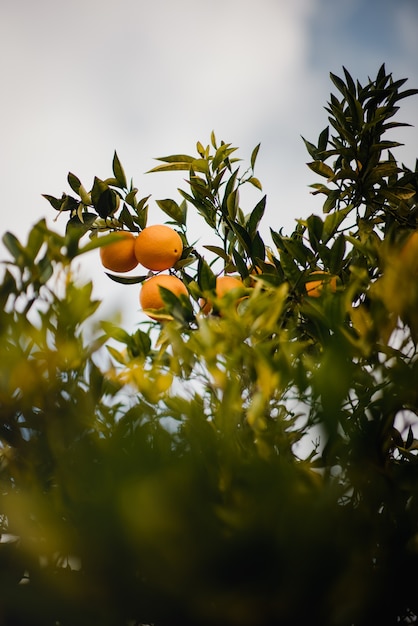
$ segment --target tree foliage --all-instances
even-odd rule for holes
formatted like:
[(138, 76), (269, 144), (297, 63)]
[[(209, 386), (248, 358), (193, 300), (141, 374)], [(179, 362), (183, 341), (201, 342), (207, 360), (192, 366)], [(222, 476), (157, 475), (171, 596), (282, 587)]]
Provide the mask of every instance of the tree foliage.
[[(398, 103), (418, 90), (402, 89), (406, 80), (394, 80), (384, 67), (363, 86), (344, 69), (344, 77), (330, 76), (337, 91), (328, 102), (329, 125), (314, 142), (304, 140), (311, 159), (308, 165), (321, 182), (312, 184), (312, 193), (324, 195), (323, 214), (299, 220), (290, 236), (272, 224), (270, 245), (259, 234), (267, 202), (255, 173), (258, 145), (244, 170), (235, 147), (212, 136), (207, 147), (198, 142), (195, 155), (177, 154), (160, 158), (152, 172), (183, 171), (188, 179), (178, 198), (155, 201), (184, 241), (183, 255), (171, 271), (187, 284), (189, 299), (162, 292), (166, 308), (159, 321), (142, 322), (132, 334), (108, 320), (99, 321), (92, 283), (81, 284), (73, 272), (74, 259), (111, 241), (113, 230), (141, 231), (147, 224), (149, 195), (140, 199), (115, 152), (112, 178), (95, 178), (90, 192), (72, 172), (67, 177), (73, 195), (45, 196), (55, 210), (68, 216), (66, 232), (60, 235), (39, 220), (24, 243), (8, 232), (2, 239), (9, 252), (0, 289), (1, 520), (3, 540), (0, 544), (0, 623), (34, 625), (227, 625), (312, 624), (335, 626), (412, 623), (418, 620), (418, 466), (416, 430), (418, 409), (418, 266), (417, 205), (418, 161), (413, 171), (395, 158)], [(188, 229), (188, 212), (196, 212), (220, 243), (197, 248)], [(220, 273), (240, 275), (244, 286), (238, 295), (217, 299), (214, 282)], [(260, 201), (247, 213), (241, 200), (248, 185), (260, 191)], [(147, 276), (109, 276), (134, 290)], [(202, 297), (215, 303), (211, 314), (202, 312)], [(316, 298), (306, 290), (311, 280), (320, 281)]]

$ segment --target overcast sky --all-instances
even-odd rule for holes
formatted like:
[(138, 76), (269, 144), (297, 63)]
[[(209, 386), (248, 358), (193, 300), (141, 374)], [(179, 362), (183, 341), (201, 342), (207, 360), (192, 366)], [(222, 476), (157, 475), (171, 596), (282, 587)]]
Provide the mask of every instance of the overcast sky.
[[(157, 163), (152, 158), (178, 152), (193, 153), (197, 139), (207, 145), (212, 129), (219, 138), (240, 147), (240, 156), (248, 160), (253, 147), (261, 141), (256, 175), (261, 179), (268, 204), (264, 227), (291, 232), (295, 219), (321, 210), (318, 200), (310, 195), (308, 185), (316, 180), (305, 164), (309, 159), (300, 136), (315, 140), (328, 121), (324, 107), (333, 88), (328, 72), (341, 74), (343, 65), (362, 82), (375, 75), (382, 62), (395, 78), (409, 78), (408, 87), (418, 87), (418, 0), (206, 0), (119, 0), (112, 3), (105, 0), (2, 0), (0, 9), (1, 135), (0, 180), (2, 194), (1, 233), (9, 229), (22, 238), (34, 223), (47, 215), (51, 224), (55, 214), (40, 194), (70, 192), (65, 179), (71, 170), (90, 188), (94, 175), (104, 178), (111, 175), (111, 162), (115, 148), (129, 177), (133, 177), (141, 195), (175, 198), (182, 178), (174, 174), (144, 174)], [(118, 286), (104, 276), (95, 256), (81, 269), (94, 277), (97, 296), (120, 303), (136, 317), (139, 307), (136, 287)], [(418, 97), (402, 101), (401, 119), (416, 126), (398, 134), (408, 145), (397, 153), (412, 168), (418, 153)], [(150, 223), (165, 221), (165, 216), (151, 202)], [(66, 224), (64, 215), (55, 227), (62, 230)]]

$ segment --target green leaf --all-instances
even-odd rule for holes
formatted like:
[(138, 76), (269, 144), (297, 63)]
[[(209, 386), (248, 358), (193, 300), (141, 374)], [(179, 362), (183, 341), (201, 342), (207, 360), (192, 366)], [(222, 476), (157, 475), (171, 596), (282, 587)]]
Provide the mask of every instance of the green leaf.
[(29, 233), (26, 249), (32, 261), (34, 261), (45, 239), (44, 235), (46, 227), (46, 223), (44, 219), (43, 219), (34, 226)]
[(42, 198), (43, 196), (51, 205), (54, 209), (61, 212), (62, 211), (66, 211), (71, 210), (72, 207), (68, 205), (63, 207), (66, 196), (64, 193), (60, 199), (53, 196), (46, 194), (42, 194)]
[(261, 191), (262, 191), (262, 185), (258, 178), (254, 177), (252, 177), (248, 179), (249, 184), (250, 183), (254, 186)]
[(203, 247), (211, 252), (212, 252), (222, 259), (228, 264), (231, 260), (230, 256), (224, 251), (224, 249), (218, 246), (210, 245), (204, 245)]
[(329, 262), (329, 266), (330, 272), (334, 274), (338, 274), (341, 270), (341, 265), (345, 254), (346, 244), (345, 236), (341, 233), (336, 239), (330, 251)]
[(138, 231), (138, 227), (135, 224), (133, 217), (130, 212), (126, 204), (124, 203), (121, 211), (118, 217), (119, 222), (120, 222), (126, 226), (130, 231)]
[(318, 243), (322, 241), (323, 227), (323, 222), (319, 216), (315, 215), (310, 215), (306, 220), (308, 231), (309, 238), (312, 248), (316, 251), (318, 248)]
[(252, 242), (250, 237), (246, 229), (242, 225), (237, 222), (231, 221), (230, 225), (233, 231), (244, 248), (248, 254), (251, 254), (251, 247)]
[(156, 203), (159, 207), (164, 212), (177, 223), (184, 225), (186, 224), (186, 213), (185, 209), (187, 205), (183, 203), (179, 206), (174, 200), (170, 199), (163, 199), (161, 200), (156, 200)]
[(118, 207), (119, 203), (119, 197), (115, 191), (109, 187), (106, 181), (102, 181), (95, 176), (93, 187), (91, 193), (92, 201), (93, 205), (100, 217), (104, 219), (114, 214)]
[(80, 216), (76, 214), (69, 219), (66, 226), (66, 234), (72, 231), (80, 234), (80, 236), (89, 231), (91, 226), (97, 218), (97, 216), (95, 213), (87, 212), (82, 212), (80, 220)]
[(321, 161), (317, 160), (306, 164), (310, 169), (321, 176), (325, 177), (328, 179), (332, 178), (334, 174), (334, 172), (331, 167), (330, 167)]
[(252, 152), (250, 161), (251, 165), (251, 168), (254, 172), (256, 161), (260, 147), (261, 144), (259, 143), (253, 150)]
[(142, 282), (148, 278), (148, 275), (139, 276), (133, 277), (129, 277), (123, 276), (113, 275), (109, 273), (105, 272), (106, 275), (115, 282), (126, 285), (130, 285), (137, 284)]
[(238, 211), (239, 205), (239, 190), (235, 189), (228, 195), (227, 200), (227, 205), (228, 215), (230, 219), (234, 220), (236, 217)]
[(243, 258), (236, 249), (233, 249), (232, 252), (235, 265), (242, 279), (246, 279), (249, 275), (249, 271), (244, 259)]
[(238, 148), (231, 147), (230, 148), (231, 144), (222, 143), (220, 147), (217, 150), (212, 160), (211, 166), (213, 171), (216, 171), (220, 165), (224, 164), (225, 160)]
[(143, 330), (138, 329), (133, 335), (129, 336), (129, 339), (127, 343), (129, 351), (130, 351), (133, 357), (143, 356), (147, 356), (150, 352), (152, 343), (149, 334), (142, 331)]
[(331, 72), (330, 73), (330, 77), (332, 81), (339, 91), (345, 96), (346, 96), (347, 92), (347, 88), (343, 80), (339, 77)]
[(332, 210), (334, 209), (339, 199), (341, 194), (340, 190), (328, 190), (327, 197), (323, 205), (323, 211), (326, 215), (327, 214)]
[(138, 189), (133, 187), (125, 197), (125, 202), (130, 206), (135, 209), (137, 205), (136, 196)]
[(78, 194), (81, 184), (81, 182), (78, 177), (73, 174), (69, 171), (67, 178), (69, 184), (71, 188), (74, 192)]
[(164, 157), (158, 157), (154, 160), (156, 160), (168, 163), (187, 163), (191, 164), (197, 159), (195, 158), (197, 157), (188, 155), (182, 154), (174, 154), (176, 155), (171, 155)]
[(250, 215), (249, 219), (247, 221), (247, 225), (248, 231), (251, 236), (257, 231), (259, 224), (264, 214), (266, 205), (266, 196), (264, 196), (257, 204), (254, 208)]
[(264, 260), (266, 251), (265, 250), (265, 246), (263, 241), (258, 231), (256, 233), (252, 240), (251, 247), (251, 257), (255, 263), (257, 259)]
[(224, 216), (228, 215), (228, 199), (234, 188), (239, 170), (238, 171), (238, 167), (232, 174), (228, 180), (226, 184), (223, 198), (222, 203), (222, 211)]
[(325, 152), (328, 144), (329, 132), (329, 127), (326, 127), (320, 134), (318, 140), (318, 151), (321, 153)]
[(302, 139), (308, 152), (313, 159), (317, 160), (318, 150), (318, 148), (312, 143), (307, 140), (302, 136)]
[(341, 224), (350, 212), (354, 209), (354, 205), (351, 204), (346, 207), (328, 215), (327, 216), (324, 221), (323, 228), (323, 242), (326, 243), (334, 236), (338, 229)]
[(206, 173), (208, 169), (208, 164), (206, 159), (198, 159), (184, 155), (174, 155), (171, 157), (165, 157), (157, 159), (158, 160), (163, 161), (163, 164), (155, 167), (148, 171), (147, 173), (161, 172), (166, 171), (189, 171), (192, 169), (197, 172)]
[(200, 258), (198, 264), (197, 279), (199, 286), (202, 291), (213, 291), (216, 286), (216, 277), (207, 262), (202, 258)]
[(115, 150), (114, 154), (112, 166), (113, 172), (115, 177), (118, 182), (119, 186), (124, 189), (127, 189), (127, 182), (125, 173), (116, 151)]
[(106, 321), (101, 321), (100, 324), (101, 327), (109, 337), (121, 343), (128, 344), (130, 340), (130, 335), (120, 327), (110, 322)]
[(2, 240), (5, 246), (11, 254), (15, 259), (16, 261), (20, 260), (25, 253), (24, 248), (15, 235), (10, 232), (7, 232), (3, 235)]

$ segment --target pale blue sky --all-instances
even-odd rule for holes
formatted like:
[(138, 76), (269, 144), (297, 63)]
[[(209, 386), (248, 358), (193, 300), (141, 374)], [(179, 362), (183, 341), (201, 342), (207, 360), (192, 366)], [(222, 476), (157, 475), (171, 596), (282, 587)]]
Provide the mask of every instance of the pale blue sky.
[[(320, 202), (309, 194), (308, 184), (316, 180), (304, 163), (309, 160), (300, 136), (315, 140), (327, 122), (324, 106), (332, 89), (328, 72), (341, 73), (343, 64), (361, 82), (375, 75), (382, 61), (395, 78), (409, 77), (408, 87), (418, 87), (418, 3), (414, 0), (279, 0), (212, 0), (208, 3), (197, 0), (121, 0), (113, 3), (91, 0), (2, 0), (0, 11), (0, 73), (3, 91), (0, 106), (0, 182), (3, 199), (1, 231), (10, 230), (22, 237), (33, 223), (44, 216), (55, 217), (41, 193), (59, 195), (68, 189), (65, 178), (71, 170), (89, 187), (95, 174), (102, 178), (110, 175), (113, 152), (116, 148), (129, 176), (133, 177), (143, 196), (152, 193), (154, 198), (174, 196), (181, 179), (175, 175), (145, 175), (156, 157), (175, 152), (192, 152), (197, 140), (207, 144), (212, 129), (219, 138), (241, 147), (241, 156), (248, 158), (254, 145), (261, 142), (257, 172), (269, 200), (264, 226), (291, 232), (295, 219), (320, 210)], [(137, 310), (137, 289), (117, 286), (104, 277), (96, 258), (91, 257), (82, 269), (93, 275), (100, 298), (111, 292), (116, 302), (124, 301), (129, 310)], [(412, 167), (418, 152), (418, 98), (402, 101), (401, 119), (416, 126), (399, 134), (409, 144), (398, 153)], [(152, 204), (150, 222), (164, 221), (165, 216)], [(194, 226), (200, 235), (200, 221)], [(65, 218), (56, 227), (64, 228)]]

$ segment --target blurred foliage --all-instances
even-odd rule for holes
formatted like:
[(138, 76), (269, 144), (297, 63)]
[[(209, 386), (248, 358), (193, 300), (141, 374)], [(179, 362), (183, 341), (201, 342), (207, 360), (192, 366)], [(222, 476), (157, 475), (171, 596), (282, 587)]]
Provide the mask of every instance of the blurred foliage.
[[(152, 172), (185, 171), (188, 185), (179, 198), (156, 201), (184, 240), (183, 256), (172, 271), (188, 285), (190, 300), (162, 292), (166, 307), (165, 322), (142, 322), (132, 334), (99, 316), (92, 283), (82, 284), (73, 273), (73, 259), (111, 240), (114, 230), (140, 231), (147, 225), (148, 195), (139, 200), (115, 152), (112, 178), (95, 178), (90, 192), (73, 173), (67, 178), (74, 195), (45, 196), (56, 211), (69, 215), (65, 235), (56, 234), (43, 219), (32, 228), (25, 244), (8, 232), (2, 239), (9, 253), (0, 290), (0, 440), (0, 625), (165, 625), (240, 626), (313, 624), (335, 626), (416, 623), (418, 612), (418, 443), (416, 436), (418, 405), (418, 275), (417, 172), (396, 161), (393, 152), (399, 144), (385, 137), (402, 124), (394, 120), (400, 100), (418, 90), (402, 90), (405, 80), (394, 81), (382, 65), (375, 79), (362, 86), (344, 68), (344, 78), (330, 75), (339, 95), (331, 94), (327, 108), (330, 123), (315, 143), (305, 140), (312, 171), (326, 181), (312, 185), (313, 193), (325, 195), (324, 214), (297, 221), (294, 231), (286, 236), (278, 224), (271, 228), (271, 245), (265, 244), (258, 229), (266, 207), (265, 195), (245, 214), (241, 198), (248, 184), (263, 193), (254, 173), (259, 146), (254, 149), (244, 173), (235, 148), (212, 135), (208, 146), (197, 143), (195, 156), (180, 154), (160, 158)], [(196, 211), (220, 242), (198, 251), (188, 240), (187, 211)], [(220, 273), (240, 274), (244, 284), (239, 300), (214, 296), (215, 278)], [(322, 284), (316, 298), (308, 295), (305, 286), (313, 274)], [(204, 314), (199, 303), (210, 296), (214, 313)], [(132, 286), (145, 277), (111, 277)]]

